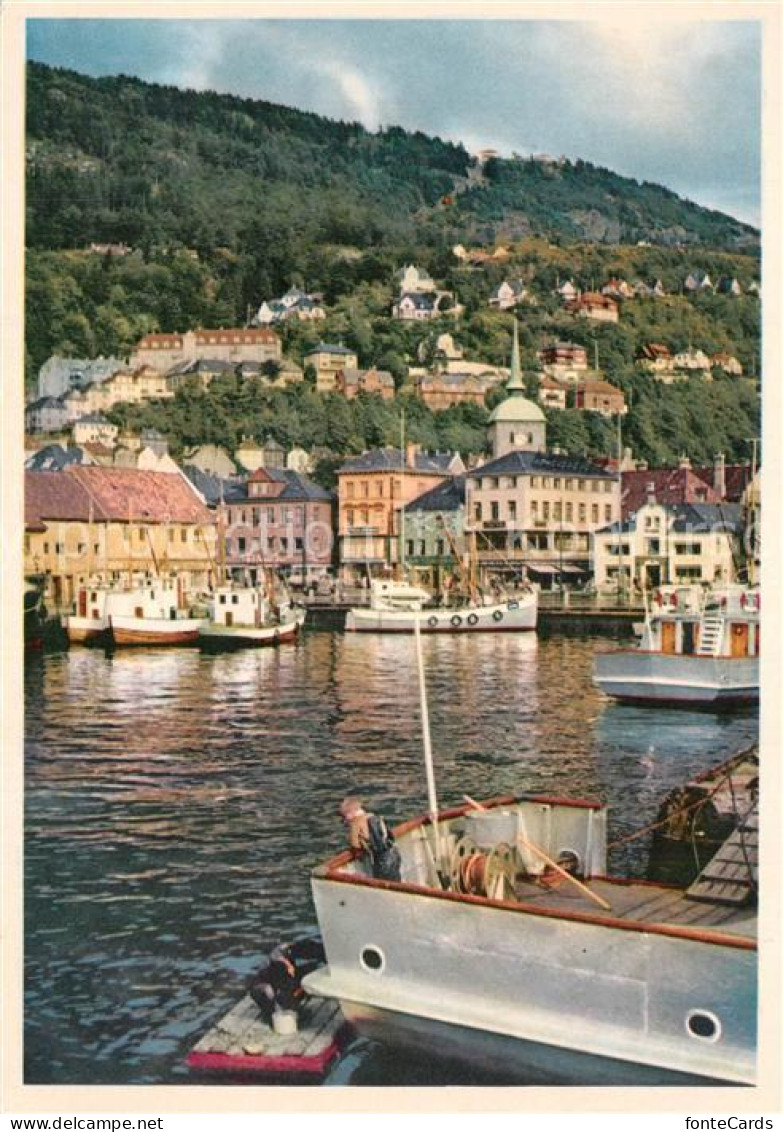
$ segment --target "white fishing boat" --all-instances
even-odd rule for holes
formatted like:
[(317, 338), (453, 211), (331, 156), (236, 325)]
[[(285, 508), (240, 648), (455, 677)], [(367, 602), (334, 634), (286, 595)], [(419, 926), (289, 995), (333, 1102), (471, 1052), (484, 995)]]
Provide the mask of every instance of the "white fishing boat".
[(107, 595), (106, 610), (112, 641), (116, 646), (142, 646), (185, 645), (197, 643), (204, 618), (191, 616), (183, 606), (182, 594), (176, 578), (157, 578), (142, 586), (127, 590), (113, 592)]
[(723, 708), (755, 703), (759, 698), (760, 594), (757, 587), (729, 585), (703, 593), (698, 587), (664, 587), (657, 592), (652, 609), (647, 612), (638, 647), (598, 653), (595, 659), (594, 682), (607, 694), (617, 699), (642, 704), (661, 704)]
[(256, 586), (244, 586), (227, 584), (217, 588), (210, 602), (210, 617), (200, 627), (200, 641), (203, 647), (215, 650), (243, 647), (257, 647), (295, 640), (304, 625), (306, 611), (286, 601), (276, 605), (269, 601), (263, 588)]
[[(311, 886), (329, 965), (305, 979), (307, 993), (337, 999), (347, 1020), (363, 1035), (411, 1051), (440, 1055), (521, 1083), (535, 1076), (566, 1084), (599, 1085), (753, 1084), (755, 1071), (756, 1009), (756, 916), (748, 885), (733, 889), (728, 902), (697, 888), (677, 889), (607, 875), (606, 808), (595, 803), (525, 795), (493, 799), (478, 811), (473, 804), (409, 821), (394, 830), (403, 865), (401, 882), (374, 880), (362, 859), (347, 851), (315, 870)], [(566, 869), (571, 879), (565, 881), (550, 864)]]
[(71, 644), (101, 644), (109, 641), (111, 634), (107, 610), (107, 600), (109, 595), (117, 592), (117, 587), (98, 583), (91, 585), (81, 586), (77, 593), (74, 613), (68, 615), (63, 619), (68, 639)]
[(389, 579), (376, 579), (370, 585), (370, 606), (349, 609), (346, 619), (346, 630), (360, 632), (413, 632), (417, 623), (423, 633), (452, 633), (459, 632), (535, 630), (537, 620), (537, 592), (531, 588), (517, 591), (502, 600), (469, 600), (435, 607), (429, 594), (419, 587)]

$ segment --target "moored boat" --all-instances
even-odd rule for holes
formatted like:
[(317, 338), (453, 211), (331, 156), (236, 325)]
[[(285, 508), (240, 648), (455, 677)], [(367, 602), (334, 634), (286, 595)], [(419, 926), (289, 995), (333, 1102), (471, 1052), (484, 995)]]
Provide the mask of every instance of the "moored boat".
[(271, 645), (295, 640), (305, 621), (306, 611), (285, 601), (278, 605), (271, 603), (262, 588), (227, 584), (217, 588), (210, 604), (210, 617), (200, 626), (200, 642), (203, 647), (213, 650)]
[(453, 633), (458, 632), (535, 630), (537, 621), (537, 592), (530, 587), (515, 592), (503, 600), (482, 601), (477, 598), (460, 603), (437, 606), (430, 604), (430, 595), (421, 588), (389, 579), (376, 579), (370, 585), (370, 606), (349, 609), (346, 619), (346, 630), (360, 632), (413, 632), (417, 623), (422, 633)]
[(203, 617), (194, 617), (181, 607), (181, 597), (176, 579), (154, 579), (144, 586), (128, 590), (109, 593), (106, 603), (106, 613), (113, 643), (118, 646), (167, 646), (196, 644), (204, 621)]
[(109, 594), (118, 592), (117, 588), (100, 584), (89, 585), (79, 587), (76, 598), (75, 612), (64, 617), (64, 624), (69, 642), (73, 644), (102, 644), (110, 641), (111, 633), (107, 611), (107, 599)]
[(362, 857), (348, 850), (315, 870), (311, 885), (329, 965), (306, 978), (306, 992), (339, 1000), (344, 1015), (361, 1034), (406, 1049), (433, 1052), (520, 1082), (543, 1073), (549, 1081), (573, 1084), (749, 1084), (754, 1081), (756, 1017), (756, 918), (752, 887), (745, 888), (747, 899), (726, 903), (705, 893), (607, 875), (606, 808), (594, 802), (529, 795), (499, 797), (476, 809), (476, 802), (406, 822), (394, 831), (403, 864), (400, 882), (374, 879)]
[(645, 619), (638, 647), (598, 653), (595, 658), (594, 681), (605, 693), (617, 699), (642, 704), (660, 704), (725, 708), (757, 703), (759, 698), (760, 597), (758, 588), (732, 585), (703, 593), (696, 587), (669, 587), (657, 591), (655, 608)]

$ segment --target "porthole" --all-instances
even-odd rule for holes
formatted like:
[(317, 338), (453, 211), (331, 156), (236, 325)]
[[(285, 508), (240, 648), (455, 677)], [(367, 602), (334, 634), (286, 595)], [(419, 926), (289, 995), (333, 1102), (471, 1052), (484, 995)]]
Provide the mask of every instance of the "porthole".
[(360, 957), (360, 962), (363, 968), (373, 973), (379, 973), (383, 971), (385, 964), (385, 958), (383, 953), (376, 945), (368, 945), (361, 950)]
[(711, 1012), (703, 1010), (693, 1010), (686, 1016), (686, 1029), (690, 1036), (704, 1041), (715, 1042), (720, 1039), (722, 1030), (719, 1018)]

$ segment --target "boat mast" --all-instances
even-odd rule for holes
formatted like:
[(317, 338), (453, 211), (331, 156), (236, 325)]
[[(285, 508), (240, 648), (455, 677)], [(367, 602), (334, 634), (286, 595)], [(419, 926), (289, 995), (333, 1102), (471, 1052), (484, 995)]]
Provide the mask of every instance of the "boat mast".
[(440, 877), (442, 859), (438, 817), (438, 805), (434, 769), (424, 668), (419, 617), (414, 616), (414, 631), (417, 661), (425, 768), (427, 787), (429, 815), (434, 834), (436, 871)]
[(405, 575), (405, 496), (404, 479), (406, 464), (405, 431), (405, 414), (403, 409), (401, 415), (400, 448), (400, 462), (401, 474), (400, 478), (399, 547), (398, 553), (399, 565), (399, 580), (403, 582)]

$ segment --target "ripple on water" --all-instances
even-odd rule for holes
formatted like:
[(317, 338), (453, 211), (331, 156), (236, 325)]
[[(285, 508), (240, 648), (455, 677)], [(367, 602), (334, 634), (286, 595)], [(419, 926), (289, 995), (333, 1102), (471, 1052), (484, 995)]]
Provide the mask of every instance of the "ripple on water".
[[(406, 638), (311, 634), (298, 647), (206, 657), (193, 650), (118, 652), (110, 657), (88, 649), (40, 659), (26, 672), (26, 1080), (43, 1083), (161, 1083), (186, 1080), (181, 1062), (190, 1044), (237, 999), (249, 975), (278, 939), (315, 928), (308, 883), (311, 867), (343, 844), (335, 806), (346, 793), (362, 793), (390, 818), (401, 819), (426, 807), (413, 644)], [(611, 837), (650, 821), (669, 788), (756, 737), (756, 718), (645, 711), (608, 704), (593, 688), (590, 676), (596, 640), (509, 635), (423, 639), (440, 804), (528, 789), (609, 800)], [(464, 1076), (380, 1053), (371, 1043), (358, 1043), (334, 1077), (335, 1083), (464, 1083)], [(612, 863), (626, 870), (642, 867), (645, 846), (635, 841)]]

